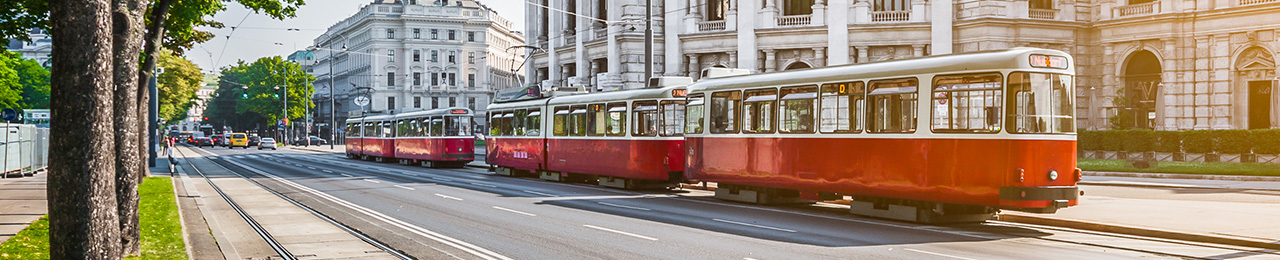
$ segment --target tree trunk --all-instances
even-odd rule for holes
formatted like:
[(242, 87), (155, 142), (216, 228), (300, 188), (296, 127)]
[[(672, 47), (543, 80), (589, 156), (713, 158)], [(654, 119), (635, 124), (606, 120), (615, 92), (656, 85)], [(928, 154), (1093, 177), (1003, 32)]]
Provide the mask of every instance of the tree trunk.
[(143, 19), (145, 9), (138, 0), (112, 0), (113, 40), (114, 96), (113, 120), (119, 125), (114, 134), (116, 159), (116, 191), (122, 252), (125, 256), (140, 254), (140, 241), (138, 206), (139, 199), (138, 188), (138, 176), (145, 175), (146, 168), (138, 152), (140, 148), (139, 129), (132, 127), (138, 124), (139, 119), (137, 116), (139, 108), (136, 103), (138, 90), (138, 67), (144, 26)]
[[(140, 146), (139, 153), (140, 158), (148, 158), (151, 147), (148, 142), (150, 127), (150, 82), (156, 67), (158, 50), (164, 34), (164, 28), (170, 8), (176, 0), (158, 0), (152, 6), (148, 14), (150, 23), (146, 27), (145, 36), (143, 40), (143, 51), (142, 55), (143, 61), (138, 71), (137, 101), (138, 120), (137, 127), (140, 131), (138, 137)], [(139, 164), (142, 174), (138, 175), (138, 184), (149, 172), (147, 164)]]
[(115, 183), (115, 151), (112, 90), (114, 91), (112, 58), (110, 0), (65, 0), (50, 2), (50, 20), (54, 48), (52, 59), (51, 128), (54, 138), (50, 138), (48, 189), (51, 259), (120, 259), (121, 254)]

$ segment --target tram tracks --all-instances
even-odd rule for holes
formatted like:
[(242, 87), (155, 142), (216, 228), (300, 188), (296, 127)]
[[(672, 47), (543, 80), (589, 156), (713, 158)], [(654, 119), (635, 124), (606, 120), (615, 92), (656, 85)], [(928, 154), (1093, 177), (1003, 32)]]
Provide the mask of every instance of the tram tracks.
[[(325, 221), (371, 245), (399, 259), (415, 259), (407, 255), (365, 235), (331, 218), (268, 187), (253, 179), (245, 176), (233, 170), (221, 160), (214, 160), (209, 160), (216, 164), (243, 179), (259, 187)], [(211, 186), (237, 213), (248, 223), (282, 259), (292, 260), (299, 259), (278, 241), (271, 234), (228, 195), (193, 163), (187, 159), (187, 164)], [(182, 156), (186, 159), (186, 154), (179, 149), (175, 149)], [(217, 156), (208, 152), (203, 152), (207, 155)], [(201, 150), (193, 150), (200, 154)]]

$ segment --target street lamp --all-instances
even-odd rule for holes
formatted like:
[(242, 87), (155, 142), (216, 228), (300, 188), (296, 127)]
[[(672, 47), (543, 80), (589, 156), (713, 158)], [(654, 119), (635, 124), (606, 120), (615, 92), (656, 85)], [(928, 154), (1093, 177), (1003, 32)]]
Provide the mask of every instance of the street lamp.
[[(275, 90), (281, 90), (283, 86), (284, 91), (282, 95), (282, 105), (283, 111), (281, 124), (288, 122), (287, 98), (287, 85), (280, 86), (279, 85), (274, 87)], [(280, 131), (282, 132), (281, 136), (287, 146), (288, 140), (288, 131)], [(287, 82), (287, 77), (286, 79), (286, 84)]]

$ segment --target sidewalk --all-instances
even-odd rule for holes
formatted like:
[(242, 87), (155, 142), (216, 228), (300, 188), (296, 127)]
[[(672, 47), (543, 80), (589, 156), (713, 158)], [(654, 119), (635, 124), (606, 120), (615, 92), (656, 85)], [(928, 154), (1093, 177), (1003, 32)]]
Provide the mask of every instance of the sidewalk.
[(31, 177), (0, 179), (0, 243), (6, 241), (46, 214), (48, 210), (47, 194), (46, 187), (48, 174), (42, 171)]

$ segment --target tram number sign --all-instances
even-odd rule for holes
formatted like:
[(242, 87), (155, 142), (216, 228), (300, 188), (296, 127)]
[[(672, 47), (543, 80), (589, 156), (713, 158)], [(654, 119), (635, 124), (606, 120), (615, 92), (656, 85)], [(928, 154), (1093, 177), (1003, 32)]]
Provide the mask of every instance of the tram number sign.
[(518, 150), (513, 152), (513, 158), (520, 159), (528, 159), (529, 157), (529, 153), (526, 151)]
[(461, 109), (453, 109), (449, 112), (452, 114), (466, 114), (467, 112), (467, 110)]

